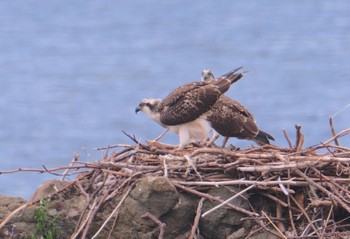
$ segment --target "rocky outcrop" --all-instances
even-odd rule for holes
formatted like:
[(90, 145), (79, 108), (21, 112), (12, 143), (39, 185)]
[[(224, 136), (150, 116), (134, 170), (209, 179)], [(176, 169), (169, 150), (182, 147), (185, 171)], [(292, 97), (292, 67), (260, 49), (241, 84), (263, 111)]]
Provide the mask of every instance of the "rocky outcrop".
[[(242, 213), (236, 212), (225, 207), (222, 207), (205, 217), (201, 219), (199, 227), (203, 235), (205, 235), (205, 238), (225, 238), (232, 234), (238, 234), (242, 236), (247, 234), (251, 227), (251, 223), (248, 221), (242, 221), (241, 218), (245, 217)], [(222, 188), (213, 188), (208, 191), (208, 194), (219, 197), (224, 200), (225, 200), (231, 197), (239, 191), (239, 189), (234, 187), (224, 187)], [(248, 209), (249, 207), (248, 201), (243, 197), (238, 197), (229, 202), (233, 203), (232, 204), (241, 208)], [(216, 206), (218, 204), (208, 201), (206, 201), (203, 206), (203, 212), (207, 211)]]
[[(143, 216), (148, 212), (166, 225), (163, 238), (175, 238), (180, 239), (188, 237), (196, 215), (196, 211), (200, 198), (192, 194), (177, 190), (166, 177), (147, 177), (139, 179), (123, 202), (119, 210), (101, 231), (97, 238), (107, 238), (109, 234), (111, 238), (119, 239), (126, 238), (158, 238), (160, 227), (149, 218)], [(92, 209), (87, 207), (87, 198), (77, 187), (72, 187), (67, 191), (51, 198), (49, 205), (49, 216), (57, 218), (61, 238), (70, 238), (74, 233), (79, 220), (82, 220), (81, 215)], [(249, 220), (241, 220), (242, 214), (226, 207), (222, 207), (205, 217), (200, 219), (198, 228), (203, 238), (239, 238), (247, 234), (252, 226)], [(27, 238), (34, 233), (36, 224), (34, 213), (38, 206), (34, 205), (26, 208), (13, 218), (0, 232), (0, 238)], [(99, 208), (90, 226), (87, 236), (89, 239), (95, 234), (117, 206), (123, 195), (117, 195)], [(26, 202), (22, 198), (0, 197), (0, 217), (1, 221), (10, 213)], [(239, 188), (231, 187), (220, 187), (211, 189), (205, 192), (224, 200), (239, 192)], [(34, 198), (37, 199), (52, 191), (48, 190), (65, 184), (65, 183), (54, 181), (50, 181), (39, 189)], [(231, 203), (242, 208), (249, 209), (247, 194), (234, 199)], [(205, 199), (202, 210), (206, 211), (218, 204)]]
[[(29, 234), (27, 233), (35, 230), (35, 222), (34, 213), (37, 206), (32, 206), (25, 208), (27, 209), (14, 216), (12, 220), (6, 225), (7, 226), (0, 231), (0, 238), (28, 238)], [(26, 203), (24, 199), (16, 197), (12, 197), (0, 196), (0, 223), (8, 215), (18, 208)]]

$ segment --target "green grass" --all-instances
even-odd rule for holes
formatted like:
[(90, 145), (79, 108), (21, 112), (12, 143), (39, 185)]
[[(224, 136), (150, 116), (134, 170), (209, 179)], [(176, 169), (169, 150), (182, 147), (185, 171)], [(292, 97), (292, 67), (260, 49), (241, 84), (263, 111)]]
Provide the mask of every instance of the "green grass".
[(55, 239), (59, 238), (60, 231), (58, 226), (58, 216), (54, 216), (54, 217), (50, 216), (48, 212), (49, 210), (49, 200), (44, 199), (40, 201), (40, 205), (39, 206), (35, 211), (36, 229), (34, 235), (29, 236), (29, 239)]

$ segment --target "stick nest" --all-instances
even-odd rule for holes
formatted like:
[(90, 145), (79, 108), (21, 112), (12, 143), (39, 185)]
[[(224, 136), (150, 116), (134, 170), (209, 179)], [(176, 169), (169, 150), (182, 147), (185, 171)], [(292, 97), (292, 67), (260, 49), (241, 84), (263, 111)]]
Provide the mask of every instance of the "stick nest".
[[(343, 238), (347, 236), (350, 230), (350, 149), (339, 145), (337, 139), (349, 133), (350, 129), (344, 130), (324, 143), (303, 149), (303, 135), (297, 126), (297, 132), (296, 142), (294, 147), (286, 135), (290, 148), (283, 148), (272, 145), (266, 145), (262, 147), (253, 147), (243, 150), (229, 148), (205, 147), (189, 147), (182, 150), (163, 148), (156, 142), (140, 143), (133, 136), (127, 135), (137, 144), (133, 145), (118, 145), (99, 149), (104, 151), (104, 156), (102, 160), (96, 163), (81, 163), (77, 159), (67, 169), (71, 171), (77, 169), (87, 169), (78, 173), (78, 177), (68, 185), (77, 185), (82, 191), (90, 205), (94, 205), (88, 214), (90, 219), (83, 220), (84, 215), (76, 229), (75, 235), (87, 233), (89, 224), (93, 219), (98, 207), (117, 195), (123, 195), (122, 199), (111, 215), (102, 226), (101, 230), (112, 216), (117, 212), (138, 178), (152, 176), (163, 176), (168, 178), (178, 190), (182, 190), (202, 198), (219, 202), (221, 206), (229, 207), (247, 216), (241, 220), (252, 219), (257, 223), (251, 234), (258, 233), (264, 230), (283, 238), (319, 238), (326, 237)], [(209, 187), (220, 187), (234, 185), (246, 191), (251, 197), (251, 210), (242, 209), (204, 192)], [(256, 195), (268, 203), (264, 206), (252, 201)], [(198, 225), (198, 221), (206, 212), (198, 212), (193, 225)], [(114, 153), (108, 154), (113, 148), (119, 148)], [(165, 230), (160, 226), (161, 232), (160, 239)], [(43, 172), (51, 172), (59, 169), (45, 170)], [(194, 239), (195, 229), (190, 237)], [(91, 184), (86, 187), (86, 180)], [(95, 189), (87, 191), (89, 187)], [(152, 215), (145, 215), (151, 219)], [(330, 145), (334, 141), (336, 145)], [(157, 224), (162, 225), (158, 220)]]
[[(337, 138), (346, 135), (350, 129), (341, 132), (324, 143), (303, 149), (303, 136), (300, 126), (296, 126), (297, 136), (294, 148), (286, 135), (290, 148), (283, 148), (272, 145), (266, 145), (262, 147), (254, 147), (244, 150), (228, 148), (207, 147), (203, 148), (194, 147), (181, 150), (171, 149), (163, 149), (155, 142), (144, 144), (140, 143), (133, 137), (128, 135), (137, 145), (127, 146), (122, 150), (107, 157), (100, 164), (100, 166), (120, 179), (120, 186), (127, 180), (133, 181), (140, 177), (151, 176), (163, 176), (169, 178), (177, 188), (210, 200), (214, 200), (212, 196), (201, 192), (203, 188), (233, 185), (238, 186), (242, 189), (247, 189), (250, 193), (264, 197), (270, 204), (265, 207), (254, 208), (254, 201), (251, 211), (237, 208), (230, 204), (231, 208), (245, 214), (249, 218), (253, 218), (259, 226), (255, 231), (266, 230), (282, 238), (316, 238), (332, 236), (344, 237), (350, 230), (350, 193), (349, 189), (350, 177), (350, 148), (340, 147)], [(329, 145), (334, 141), (337, 145)], [(219, 200), (224, 207), (223, 200)]]

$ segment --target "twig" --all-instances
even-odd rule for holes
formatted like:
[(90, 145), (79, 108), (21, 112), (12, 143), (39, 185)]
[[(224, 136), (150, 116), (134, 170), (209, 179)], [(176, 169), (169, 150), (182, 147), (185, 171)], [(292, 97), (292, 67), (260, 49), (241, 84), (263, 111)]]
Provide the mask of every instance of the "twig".
[(163, 239), (163, 237), (165, 230), (166, 224), (161, 222), (160, 220), (150, 213), (148, 212), (147, 212), (141, 217), (143, 218), (147, 217), (154, 222), (159, 226), (160, 230), (159, 234), (158, 239)]
[(202, 197), (199, 202), (197, 207), (196, 214), (193, 225), (192, 226), (191, 233), (189, 237), (187, 238), (190, 239), (194, 239), (195, 237), (196, 232), (198, 228), (199, 222), (201, 215), (203, 203), (205, 199), (206, 198)]
[(108, 158), (110, 147), (109, 149), (109, 145), (107, 145), (107, 149), (102, 151), (102, 160), (106, 160)]
[(122, 189), (128, 184), (130, 184), (129, 187), (132, 187), (133, 183), (130, 183), (138, 177), (142, 175), (147, 172), (139, 172), (137, 173), (136, 173), (131, 176), (127, 179), (122, 182), (118, 187), (118, 188), (114, 190), (114, 191), (110, 193), (108, 198), (106, 199), (107, 201), (111, 199), (112, 198), (114, 198), (117, 194)]
[[(331, 128), (332, 136), (335, 137), (336, 135), (335, 129), (334, 128), (332, 115), (329, 119), (330, 126)], [(339, 142), (337, 138), (334, 138), (334, 141), (337, 146), (339, 146)]]
[[(221, 203), (225, 201), (217, 197), (204, 193), (198, 191), (184, 186), (174, 182), (172, 182), (174, 186), (188, 192), (198, 196), (200, 197), (204, 197), (212, 201), (216, 201)], [(225, 205), (234, 210), (242, 213), (252, 217), (260, 216), (257, 213), (251, 212), (245, 209), (241, 208), (229, 203), (228, 203)]]
[(105, 221), (101, 226), (97, 232), (95, 233), (91, 239), (93, 239), (97, 238), (97, 237), (109, 221), (116, 213), (119, 209), (125, 200), (127, 196), (128, 196), (132, 188), (133, 187), (129, 187), (129, 188), (123, 196), (116, 207), (114, 209), (110, 215), (109, 215)]
[(130, 157), (136, 154), (138, 152), (134, 151), (129, 152), (131, 151), (129, 150), (124, 150), (125, 152), (121, 154), (117, 155), (119, 156), (114, 156), (113, 161), (114, 162), (118, 162)]
[(197, 170), (197, 168), (194, 164), (193, 160), (190, 156), (186, 155), (184, 155), (184, 157), (187, 161), (188, 165), (193, 169), (198, 177), (202, 180), (202, 176), (200, 174)]
[(133, 146), (126, 144), (116, 144), (114, 145), (109, 145), (105, 147), (100, 147), (94, 149), (98, 150), (105, 150), (115, 148), (128, 148)]
[(293, 146), (290, 139), (289, 138), (287, 133), (286, 130), (283, 130), (283, 133), (286, 139), (289, 146), (289, 148), (293, 148)]
[(290, 195), (289, 193), (287, 196), (288, 209), (288, 213), (291, 226), (295, 236), (299, 235), (297, 233), (297, 232), (293, 218), (292, 208), (291, 204)]
[(152, 141), (159, 141), (163, 136), (164, 138), (165, 133), (166, 135), (169, 130), (168, 128), (166, 129), (157, 137)]
[(147, 145), (145, 145), (138, 141), (134, 135), (132, 136), (127, 133), (126, 132), (122, 130), (123, 133), (138, 145), (143, 149), (147, 150), (151, 150), (150, 149)]
[(279, 204), (284, 207), (288, 207), (288, 204), (284, 202), (280, 199), (270, 194), (263, 192), (257, 192), (262, 195), (263, 195), (263, 196), (268, 198), (274, 201), (278, 204)]
[[(298, 235), (295, 225), (293, 218), (291, 202), (290, 194), (288, 194), (287, 197), (288, 209), (288, 213), (291, 226), (295, 236), (297, 236)], [(289, 168), (287, 172), (288, 178), (289, 180), (291, 177), (291, 171)], [(287, 185), (287, 189), (290, 190), (290, 185)]]
[(323, 228), (322, 235), (325, 234), (325, 233), (327, 226), (328, 223), (331, 215), (333, 211), (333, 205), (330, 206), (332, 207), (330, 207), (328, 215), (325, 222), (324, 223)]
[[(345, 193), (350, 196), (350, 192), (343, 187), (341, 186), (329, 177), (323, 174), (318, 170), (314, 167), (311, 166), (310, 168), (315, 172), (317, 176), (319, 176), (321, 180), (326, 180), (336, 187), (336, 188), (340, 190), (338, 191), (343, 191)], [(335, 194), (342, 198), (343, 197), (339, 192), (338, 194), (337, 190), (333, 190), (334, 194)], [(349, 203), (348, 200), (347, 203)], [(343, 200), (345, 201), (344, 198)]]
[(107, 239), (110, 239), (111, 237), (117, 222), (118, 217), (119, 213), (119, 209), (115, 214), (115, 219), (114, 217), (113, 223), (109, 231), (109, 233)]
[(261, 229), (263, 229), (268, 232), (276, 236), (276, 237), (280, 236), (275, 230), (271, 230), (262, 222), (263, 221), (259, 219), (261, 218), (254, 218), (255, 222), (263, 228)]
[(91, 155), (83, 145), (81, 144), (80, 146), (84, 153), (91, 159), (92, 158)]
[(276, 212), (277, 226), (281, 232), (285, 232), (286, 230), (282, 221), (282, 209), (281, 204), (277, 204), (276, 207)]
[(227, 185), (225, 186), (232, 185), (253, 185), (270, 186), (282, 184), (285, 185), (302, 186), (306, 186), (309, 184), (304, 182), (299, 181), (295, 181), (291, 179), (292, 180), (278, 181), (266, 181), (260, 182), (262, 181), (244, 180), (237, 180), (227, 181), (211, 182), (203, 181), (199, 182), (193, 181), (186, 182), (188, 181), (180, 181), (174, 180), (171, 182), (178, 183), (183, 185), (198, 186), (216, 186), (214, 187), (220, 186)]
[(77, 185), (81, 192), (85, 197), (86, 198), (86, 202), (89, 202), (90, 201), (90, 197), (88, 193), (86, 193), (86, 192), (82, 186), (80, 181), (79, 180), (76, 182), (76, 186)]
[(289, 169), (293, 169), (298, 168), (300, 169), (308, 167), (313, 164), (317, 164), (319, 162), (305, 161), (303, 162), (291, 162), (287, 164), (273, 165), (266, 164), (262, 166), (253, 166), (237, 167), (237, 171), (238, 170), (242, 172), (269, 172), (280, 171)]
[(211, 209), (206, 212), (202, 214), (202, 218), (203, 218), (214, 211), (222, 207), (228, 203), (235, 198), (248, 191), (256, 186), (256, 184), (254, 184), (250, 186), (231, 197), (220, 204)]
[(337, 139), (346, 135), (350, 133), (350, 128), (347, 129), (342, 131), (337, 134), (325, 142), (324, 141), (324, 145), (328, 145), (329, 144), (336, 139)]
[(166, 157), (161, 158), (163, 159), (164, 174), (164, 177), (168, 178), (168, 169), (166, 161)]
[(262, 212), (262, 215), (268, 220), (278, 233), (280, 236), (281, 237), (285, 239), (287, 239), (279, 229), (273, 222), (266, 214), (263, 210)]
[(202, 148), (195, 150), (190, 156), (190, 157), (194, 157), (199, 154), (221, 154), (226, 155), (226, 153), (232, 153), (232, 152), (223, 148)]
[(312, 227), (314, 231), (319, 237), (320, 239), (321, 237), (319, 236), (321, 236), (317, 229), (311, 220), (309, 216), (305, 210), (298, 202), (293, 196), (294, 195), (290, 195), (290, 197), (292, 200), (298, 207), (302, 212), (304, 216), (307, 220), (308, 221), (310, 226)]
[(308, 183), (321, 191), (331, 198), (331, 199), (336, 201), (338, 203), (349, 213), (350, 213), (350, 207), (346, 204), (338, 197), (336, 196), (326, 189), (312, 180), (307, 176), (299, 170), (297, 169), (295, 169), (295, 172), (302, 177), (304, 177), (307, 182), (310, 182)]
[(112, 170), (119, 170), (123, 168), (127, 168), (136, 170), (137, 171), (154, 170), (159, 170), (159, 166), (143, 165), (139, 165), (127, 163), (123, 163), (115, 162), (117, 163), (105, 162), (100, 162), (99, 165), (103, 168), (108, 168)]
[[(72, 161), (69, 165), (69, 167), (73, 166), (74, 163), (79, 161), (79, 155), (78, 153), (74, 153), (74, 155)], [(71, 168), (67, 168), (63, 173), (62, 179), (60, 180), (64, 181), (70, 169)]]
[[(102, 183), (93, 193), (89, 199), (90, 199), (87, 203), (81, 214), (79, 219), (75, 230), (71, 238), (72, 239), (76, 238), (84, 228), (85, 226), (85, 230), (83, 232), (82, 238), (84, 238), (87, 230), (89, 227), (90, 226), (86, 226), (92, 219), (90, 218), (93, 218), (95, 213), (96, 213), (96, 210), (95, 210), (97, 202), (100, 199), (97, 197), (95, 197), (101, 190), (103, 187), (108, 176), (104, 175), (104, 178)], [(92, 200), (93, 200), (92, 206), (91, 206), (87, 216), (83, 221), (84, 216), (88, 208), (91, 204)], [(80, 222), (84, 221), (83, 222), (83, 223)]]
[[(82, 163), (82, 165), (78, 166), (63, 166), (55, 168), (48, 169), (46, 168), (42, 169), (28, 168), (20, 168), (13, 170), (5, 171), (1, 171), (0, 174), (8, 174), (22, 172), (32, 172), (45, 173), (49, 173), (62, 170), (68, 169), (72, 170), (73, 169), (78, 169), (89, 168), (87, 169), (99, 168), (98, 165), (91, 163)], [(59, 175), (63, 175), (61, 174), (56, 174)]]
[(94, 201), (95, 206), (92, 207), (90, 211), (88, 219), (85, 225), (85, 228), (82, 234), (81, 239), (85, 239), (87, 235), (88, 231), (90, 228), (91, 223), (92, 223), (95, 216), (97, 212), (100, 208), (102, 204), (103, 202), (104, 204), (104, 199), (106, 198), (108, 194), (104, 194), (101, 198), (96, 198), (96, 201), (99, 201), (96, 206), (95, 202)]
[[(85, 238), (87, 234), (91, 224), (97, 212), (100, 208), (103, 203), (104, 203), (106, 198), (107, 198), (108, 194), (106, 193), (99, 198), (95, 198), (99, 200), (99, 202), (96, 206), (92, 207), (91, 211), (92, 211), (90, 215), (89, 219), (86, 224), (85, 228), (82, 235), (82, 239)], [(108, 177), (108, 175), (107, 174), (104, 178), (103, 182), (99, 189), (97, 190), (96, 190), (95, 194), (102, 189), (105, 184)]]
[[(70, 238), (70, 239), (74, 239), (78, 237), (78, 236), (85, 226), (89, 220), (90, 216), (93, 212), (93, 210), (90, 210), (88, 213), (88, 214), (83, 222), (83, 223), (80, 224), (80, 226), (73, 234)], [(97, 198), (96, 197), (92, 205), (92, 208), (94, 208), (97, 202)]]
[(302, 151), (301, 150), (303, 146), (304, 140), (304, 136), (301, 131), (301, 126), (299, 125), (295, 125), (295, 127), (297, 131), (296, 146), (296, 152)]

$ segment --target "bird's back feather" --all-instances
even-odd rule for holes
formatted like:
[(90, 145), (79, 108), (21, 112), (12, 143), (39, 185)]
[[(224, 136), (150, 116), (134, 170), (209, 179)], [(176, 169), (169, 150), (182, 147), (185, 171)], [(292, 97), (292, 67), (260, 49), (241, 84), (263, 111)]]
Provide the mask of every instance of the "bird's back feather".
[(243, 74), (244, 73), (236, 72), (242, 68), (237, 68), (222, 76), (215, 81), (206, 81), (189, 83), (178, 88), (171, 92), (162, 102), (162, 110), (160, 116), (160, 121), (165, 125), (177, 125), (186, 123), (194, 120), (198, 118), (203, 114), (209, 111), (223, 93), (224, 93), (228, 90), (232, 83), (242, 78)]

